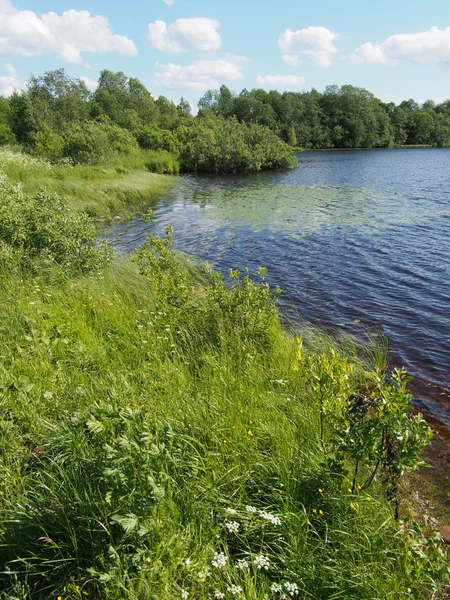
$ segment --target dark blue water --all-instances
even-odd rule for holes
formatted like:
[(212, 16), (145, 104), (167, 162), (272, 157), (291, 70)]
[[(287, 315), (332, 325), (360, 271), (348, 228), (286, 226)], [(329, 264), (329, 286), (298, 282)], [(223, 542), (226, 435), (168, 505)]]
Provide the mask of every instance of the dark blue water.
[(298, 154), (299, 166), (291, 171), (227, 177), (179, 177), (172, 193), (153, 204), (155, 220), (152, 225), (139, 218), (117, 227), (110, 238), (119, 249), (131, 251), (145, 241), (147, 233), (163, 234), (167, 224), (173, 224), (176, 248), (208, 261), (215, 268), (225, 273), (231, 268), (267, 266), (269, 283), (282, 287), (284, 305), (291, 304), (303, 317), (354, 331), (356, 327), (382, 328), (389, 340), (393, 362), (406, 367), (418, 382), (423, 406), (450, 427), (450, 149), (410, 149), (402, 150), (342, 151)]

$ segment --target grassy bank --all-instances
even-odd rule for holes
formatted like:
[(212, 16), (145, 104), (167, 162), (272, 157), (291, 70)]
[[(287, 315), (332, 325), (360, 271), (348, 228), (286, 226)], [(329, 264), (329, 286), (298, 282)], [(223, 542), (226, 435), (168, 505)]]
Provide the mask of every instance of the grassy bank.
[[(85, 212), (95, 217), (110, 218), (116, 215), (129, 216), (137, 206), (147, 204), (150, 199), (170, 189), (173, 183), (170, 178), (148, 170), (149, 161), (154, 171), (154, 160), (157, 153), (141, 151), (133, 155), (110, 161), (106, 166), (68, 165), (53, 165), (47, 161), (30, 156), (13, 147), (2, 147), (0, 151), (0, 169), (12, 183), (20, 183), (25, 193), (31, 194), (43, 188), (68, 199), (71, 210), (78, 213)], [(171, 165), (161, 165), (162, 172)]]
[(220, 276), (172, 253), (170, 228), (166, 240), (153, 237), (133, 259), (113, 260), (104, 248), (96, 248), (93, 224), (69, 207), (43, 195), (26, 197), (2, 183), (0, 223), (0, 543), (0, 598), (5, 599), (108, 599), (243, 598), (250, 600), (288, 598), (374, 600), (439, 598), (449, 571), (440, 540), (425, 536), (414, 522), (395, 520), (396, 488), (401, 472), (414, 466), (429, 434), (422, 420), (409, 414), (405, 374), (384, 377), (384, 354), (377, 351), (376, 339), (360, 346), (348, 337), (337, 341), (310, 327), (297, 337), (282, 329), (276, 306), (277, 293), (264, 283), (264, 269), (255, 274), (260, 283), (233, 272), (233, 288), (226, 288)]

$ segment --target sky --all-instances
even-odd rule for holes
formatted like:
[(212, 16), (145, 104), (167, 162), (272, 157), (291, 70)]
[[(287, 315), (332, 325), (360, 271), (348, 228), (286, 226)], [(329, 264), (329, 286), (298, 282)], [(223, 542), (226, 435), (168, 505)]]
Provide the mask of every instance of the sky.
[(349, 84), (367, 89), (383, 100), (397, 102), (411, 97), (420, 102), (430, 99), (440, 102), (450, 97), (450, 0), (442, 0), (276, 0), (126, 0), (0, 0), (0, 94), (9, 95), (15, 89), (23, 89), (30, 76), (63, 67), (70, 76), (84, 79), (90, 89), (94, 89), (101, 70), (123, 71), (127, 76), (139, 78), (155, 97), (163, 95), (176, 102), (183, 96), (194, 107), (207, 89), (218, 89), (223, 83), (236, 92), (257, 87), (289, 91), (324, 90), (327, 85)]

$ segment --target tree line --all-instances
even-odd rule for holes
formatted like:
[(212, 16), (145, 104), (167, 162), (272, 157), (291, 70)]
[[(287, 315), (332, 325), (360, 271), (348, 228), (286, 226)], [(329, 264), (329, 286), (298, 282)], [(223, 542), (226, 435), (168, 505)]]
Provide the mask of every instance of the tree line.
[(450, 146), (450, 100), (437, 105), (430, 100), (421, 105), (410, 99), (399, 104), (384, 103), (366, 90), (348, 85), (327, 87), (323, 93), (313, 90), (303, 93), (270, 91), (256, 89), (235, 94), (225, 86), (215, 91), (207, 91), (199, 101), (197, 117), (192, 115), (190, 106), (183, 98), (177, 105), (163, 96), (155, 98), (137, 78), (129, 78), (122, 72), (102, 71), (95, 91), (90, 92), (83, 80), (70, 78), (62, 68), (30, 79), (24, 91), (16, 91), (8, 98), (0, 97), (0, 145), (19, 144), (27, 152), (57, 162), (96, 164), (107, 162), (112, 155), (125, 155), (139, 152), (158, 153), (158, 161), (150, 161), (149, 165), (169, 163), (187, 171), (212, 172), (236, 172), (289, 167), (293, 162), (291, 152), (292, 148), (377, 148), (407, 145)]

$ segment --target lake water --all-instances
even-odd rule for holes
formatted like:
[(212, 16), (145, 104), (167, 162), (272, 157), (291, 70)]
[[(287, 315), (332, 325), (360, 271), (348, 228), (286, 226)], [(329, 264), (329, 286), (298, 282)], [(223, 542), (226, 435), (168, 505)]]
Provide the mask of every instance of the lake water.
[(282, 307), (294, 307), (302, 317), (354, 332), (361, 328), (381, 328), (389, 340), (393, 364), (405, 366), (415, 378), (417, 403), (450, 429), (450, 149), (387, 150), (315, 152), (298, 154), (298, 167), (288, 171), (225, 177), (180, 177), (171, 193), (153, 203), (154, 223), (150, 224), (139, 218), (116, 227), (109, 238), (119, 250), (131, 251), (144, 242), (148, 232), (162, 235), (168, 223), (174, 226), (175, 247), (197, 258), (209, 261), (212, 267), (225, 273), (234, 268), (267, 266), (267, 280), (283, 289)]

